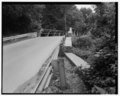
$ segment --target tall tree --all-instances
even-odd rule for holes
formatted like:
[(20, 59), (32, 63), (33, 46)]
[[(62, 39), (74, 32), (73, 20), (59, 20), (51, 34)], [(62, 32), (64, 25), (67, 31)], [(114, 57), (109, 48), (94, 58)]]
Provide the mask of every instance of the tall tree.
[(65, 29), (66, 27), (64, 26), (67, 26), (66, 23), (67, 25), (66, 21), (67, 23), (66, 19), (67, 21), (66, 17), (67, 19), (67, 14), (68, 10), (72, 7), (72, 5), (60, 4), (46, 4), (46, 7), (43, 12), (42, 26), (43, 28), (54, 29), (63, 30), (67, 30)]
[(96, 29), (95, 31), (97, 31), (92, 33), (97, 35), (94, 35), (98, 37), (100, 36), (115, 37), (115, 31), (116, 21), (115, 23), (116, 19), (115, 21), (116, 14), (115, 11), (116, 13), (115, 9), (116, 11), (115, 4), (116, 3), (104, 3), (97, 5), (96, 9), (94, 10), (96, 10), (97, 18), (96, 19), (97, 23), (96, 26), (97, 24)]

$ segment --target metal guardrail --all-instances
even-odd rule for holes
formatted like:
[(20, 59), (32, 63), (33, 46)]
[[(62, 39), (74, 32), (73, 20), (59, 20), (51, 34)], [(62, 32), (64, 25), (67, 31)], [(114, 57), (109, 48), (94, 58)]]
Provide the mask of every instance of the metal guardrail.
[(62, 30), (56, 30), (48, 29), (44, 29), (42, 33), (41, 32), (41, 36), (61, 36), (65, 35), (65, 32)]
[(10, 40), (14, 40), (19, 38), (28, 37), (37, 37), (37, 32), (32, 32), (34, 33), (30, 33), (19, 35), (14, 36), (6, 37), (3, 38), (3, 42)]
[(52, 60), (55, 60), (58, 56), (59, 50), (59, 46), (57, 46), (52, 53), (50, 57), (46, 60), (45, 64), (46, 64), (44, 71), (42, 74), (41, 78), (40, 78), (39, 82), (32, 91), (31, 93), (38, 93), (39, 91), (39, 93), (43, 91), (44, 89), (48, 87), (51, 80), (53, 73), (52, 72), (53, 68), (52, 70), (52, 65), (51, 64)]
[[(46, 65), (43, 73), (39, 81), (39, 82), (32, 91), (32, 93), (40, 93), (49, 86), (49, 84), (53, 75), (53, 71), (51, 70), (54, 70), (52, 65), (52, 61), (57, 60), (58, 59), (58, 55), (60, 50), (61, 44), (63, 44), (64, 40), (64, 38), (63, 38), (58, 46), (54, 49), (52, 53), (46, 61), (45, 64)], [(61, 76), (66, 74), (60, 73), (61, 75)], [(62, 76), (61, 80), (64, 79), (66, 78), (63, 78)], [(62, 64), (58, 64), (61, 65), (58, 67), (61, 67)], [(63, 81), (62, 83), (64, 83)], [(60, 63), (60, 60), (59, 61)]]

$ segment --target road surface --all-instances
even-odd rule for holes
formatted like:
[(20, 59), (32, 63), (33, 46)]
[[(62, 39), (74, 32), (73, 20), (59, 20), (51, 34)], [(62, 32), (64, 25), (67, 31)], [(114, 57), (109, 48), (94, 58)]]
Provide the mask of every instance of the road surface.
[(36, 74), (39, 70), (42, 65), (45, 61), (50, 55), (54, 49), (58, 46), (63, 37), (58, 37), (59, 36), (55, 37), (39, 37), (31, 39), (26, 40), (12, 44), (4, 46), (3, 47), (3, 93), (13, 93), (16, 89), (17, 88), (22, 84), (28, 80)]

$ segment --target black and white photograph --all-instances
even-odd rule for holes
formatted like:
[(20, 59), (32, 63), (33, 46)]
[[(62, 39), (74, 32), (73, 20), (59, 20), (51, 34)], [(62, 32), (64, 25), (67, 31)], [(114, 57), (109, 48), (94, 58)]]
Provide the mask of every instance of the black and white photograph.
[(1, 1), (1, 43), (2, 41), (1, 48), (2, 58), (1, 67), (1, 94), (14, 94), (18, 95), (31, 94), (57, 94), (75, 94), (84, 95), (82, 94), (90, 95), (94, 94), (98, 95), (102, 94), (109, 94), (118, 95), (118, 2), (55, 2), (44, 2), (36, 1), (29, 2), (25, 1), (18, 2), (8, 1)]

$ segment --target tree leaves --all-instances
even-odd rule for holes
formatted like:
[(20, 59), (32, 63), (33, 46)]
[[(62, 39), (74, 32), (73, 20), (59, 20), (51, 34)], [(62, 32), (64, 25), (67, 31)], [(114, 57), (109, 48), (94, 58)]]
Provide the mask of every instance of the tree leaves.
[(20, 34), (26, 33), (30, 31), (34, 31), (40, 29), (41, 27), (41, 19), (42, 15), (41, 14), (42, 10), (44, 7), (44, 5), (36, 4), (10, 4), (3, 3), (2, 8), (2, 22), (3, 32), (3, 36), (7, 36), (11, 35)]

